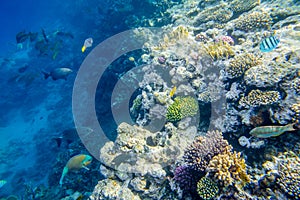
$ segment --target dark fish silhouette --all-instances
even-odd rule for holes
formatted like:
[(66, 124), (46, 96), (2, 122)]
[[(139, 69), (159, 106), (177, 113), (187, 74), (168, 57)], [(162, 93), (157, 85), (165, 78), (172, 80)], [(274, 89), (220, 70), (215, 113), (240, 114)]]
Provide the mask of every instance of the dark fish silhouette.
[(49, 73), (42, 71), (43, 75), (44, 73), (44, 78), (46, 79), (51, 76), (53, 80), (63, 79), (66, 80), (68, 75), (73, 72), (71, 69), (67, 68), (57, 68), (53, 70)]

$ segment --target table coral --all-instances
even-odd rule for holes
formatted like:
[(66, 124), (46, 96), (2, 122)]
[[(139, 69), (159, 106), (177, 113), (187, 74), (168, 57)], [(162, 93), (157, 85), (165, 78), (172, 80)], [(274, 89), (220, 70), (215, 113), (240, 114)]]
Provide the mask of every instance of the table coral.
[(268, 12), (254, 12), (244, 15), (240, 16), (235, 22), (235, 28), (240, 30), (249, 31), (259, 28), (265, 28), (269, 29), (272, 23), (272, 19), (269, 14)]
[(244, 96), (240, 98), (239, 104), (244, 107), (252, 106), (257, 107), (263, 105), (269, 105), (273, 104), (277, 102), (281, 99), (281, 97), (278, 91), (262, 91), (258, 89), (254, 90), (251, 90), (247, 96)]

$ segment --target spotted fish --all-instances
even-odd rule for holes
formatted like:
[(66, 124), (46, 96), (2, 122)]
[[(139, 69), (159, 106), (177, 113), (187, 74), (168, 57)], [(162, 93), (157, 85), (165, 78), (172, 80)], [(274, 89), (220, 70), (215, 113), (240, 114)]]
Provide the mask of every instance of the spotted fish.
[(257, 127), (253, 129), (250, 131), (250, 135), (254, 136), (258, 138), (263, 138), (276, 137), (282, 134), (287, 131), (293, 131), (298, 130), (294, 128), (294, 125), (296, 124), (288, 124), (284, 126), (263, 126)]
[(260, 44), (260, 50), (263, 52), (269, 52), (275, 49), (278, 45), (280, 41), (276, 36), (271, 36), (269, 37), (268, 37), (262, 40)]

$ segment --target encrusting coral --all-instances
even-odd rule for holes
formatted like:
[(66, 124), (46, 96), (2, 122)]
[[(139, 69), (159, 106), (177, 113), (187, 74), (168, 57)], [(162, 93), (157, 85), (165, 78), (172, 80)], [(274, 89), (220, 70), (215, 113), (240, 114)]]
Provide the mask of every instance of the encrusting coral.
[(198, 182), (197, 185), (197, 192), (200, 197), (205, 200), (209, 200), (213, 198), (218, 194), (219, 190), (217, 184), (210, 179), (206, 177), (202, 177)]
[(248, 92), (250, 93), (246, 96), (241, 97), (241, 98), (239, 102), (240, 105), (246, 107), (250, 106), (257, 107), (263, 105), (270, 105), (275, 103), (279, 101), (281, 97), (278, 91), (262, 91), (258, 89)]
[(272, 23), (272, 19), (269, 14), (268, 12), (254, 12), (252, 13), (240, 16), (236, 21), (235, 24), (235, 28), (241, 30), (248, 31), (259, 28), (266, 28), (268, 29)]

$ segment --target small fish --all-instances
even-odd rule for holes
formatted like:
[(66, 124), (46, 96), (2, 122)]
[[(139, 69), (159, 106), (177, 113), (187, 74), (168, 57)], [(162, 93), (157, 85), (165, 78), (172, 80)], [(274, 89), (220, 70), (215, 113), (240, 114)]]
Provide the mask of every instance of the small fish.
[(53, 70), (49, 73), (42, 71), (43, 75), (44, 73), (44, 78), (46, 79), (51, 76), (53, 80), (63, 79), (66, 80), (67, 76), (74, 71), (70, 70), (72, 69), (66, 68), (57, 68)]
[(170, 97), (173, 97), (176, 91), (177, 87), (175, 85), (171, 90), (169, 94)]
[(85, 41), (83, 46), (82, 47), (81, 51), (84, 52), (85, 51), (87, 47), (91, 47), (93, 43), (93, 39), (91, 38), (87, 38)]
[(85, 166), (89, 165), (92, 161), (92, 157), (89, 155), (84, 154), (81, 154), (74, 156), (71, 158), (69, 160), (63, 170), (59, 183), (62, 187), (63, 181), (63, 180), (66, 174), (70, 171), (75, 171), (79, 170), (83, 168), (88, 170), (90, 169)]
[(269, 52), (275, 49), (278, 45), (280, 41), (276, 36), (271, 36), (269, 37), (268, 37), (262, 40), (260, 44), (260, 50), (263, 52)]
[(0, 188), (4, 186), (7, 182), (6, 180), (0, 180)]
[(43, 28), (41, 29), (44, 40), (46, 43), (49, 43), (49, 41), (44, 29)]
[(29, 38), (29, 34), (28, 34), (24, 31), (19, 32), (16, 36), (16, 41), (17, 43), (21, 43), (25, 41)]
[(294, 128), (294, 126), (296, 124), (288, 124), (284, 126), (263, 126), (257, 127), (253, 129), (250, 131), (250, 135), (254, 136), (258, 138), (263, 138), (276, 137), (284, 133), (285, 132), (289, 131), (293, 131), (298, 130)]

